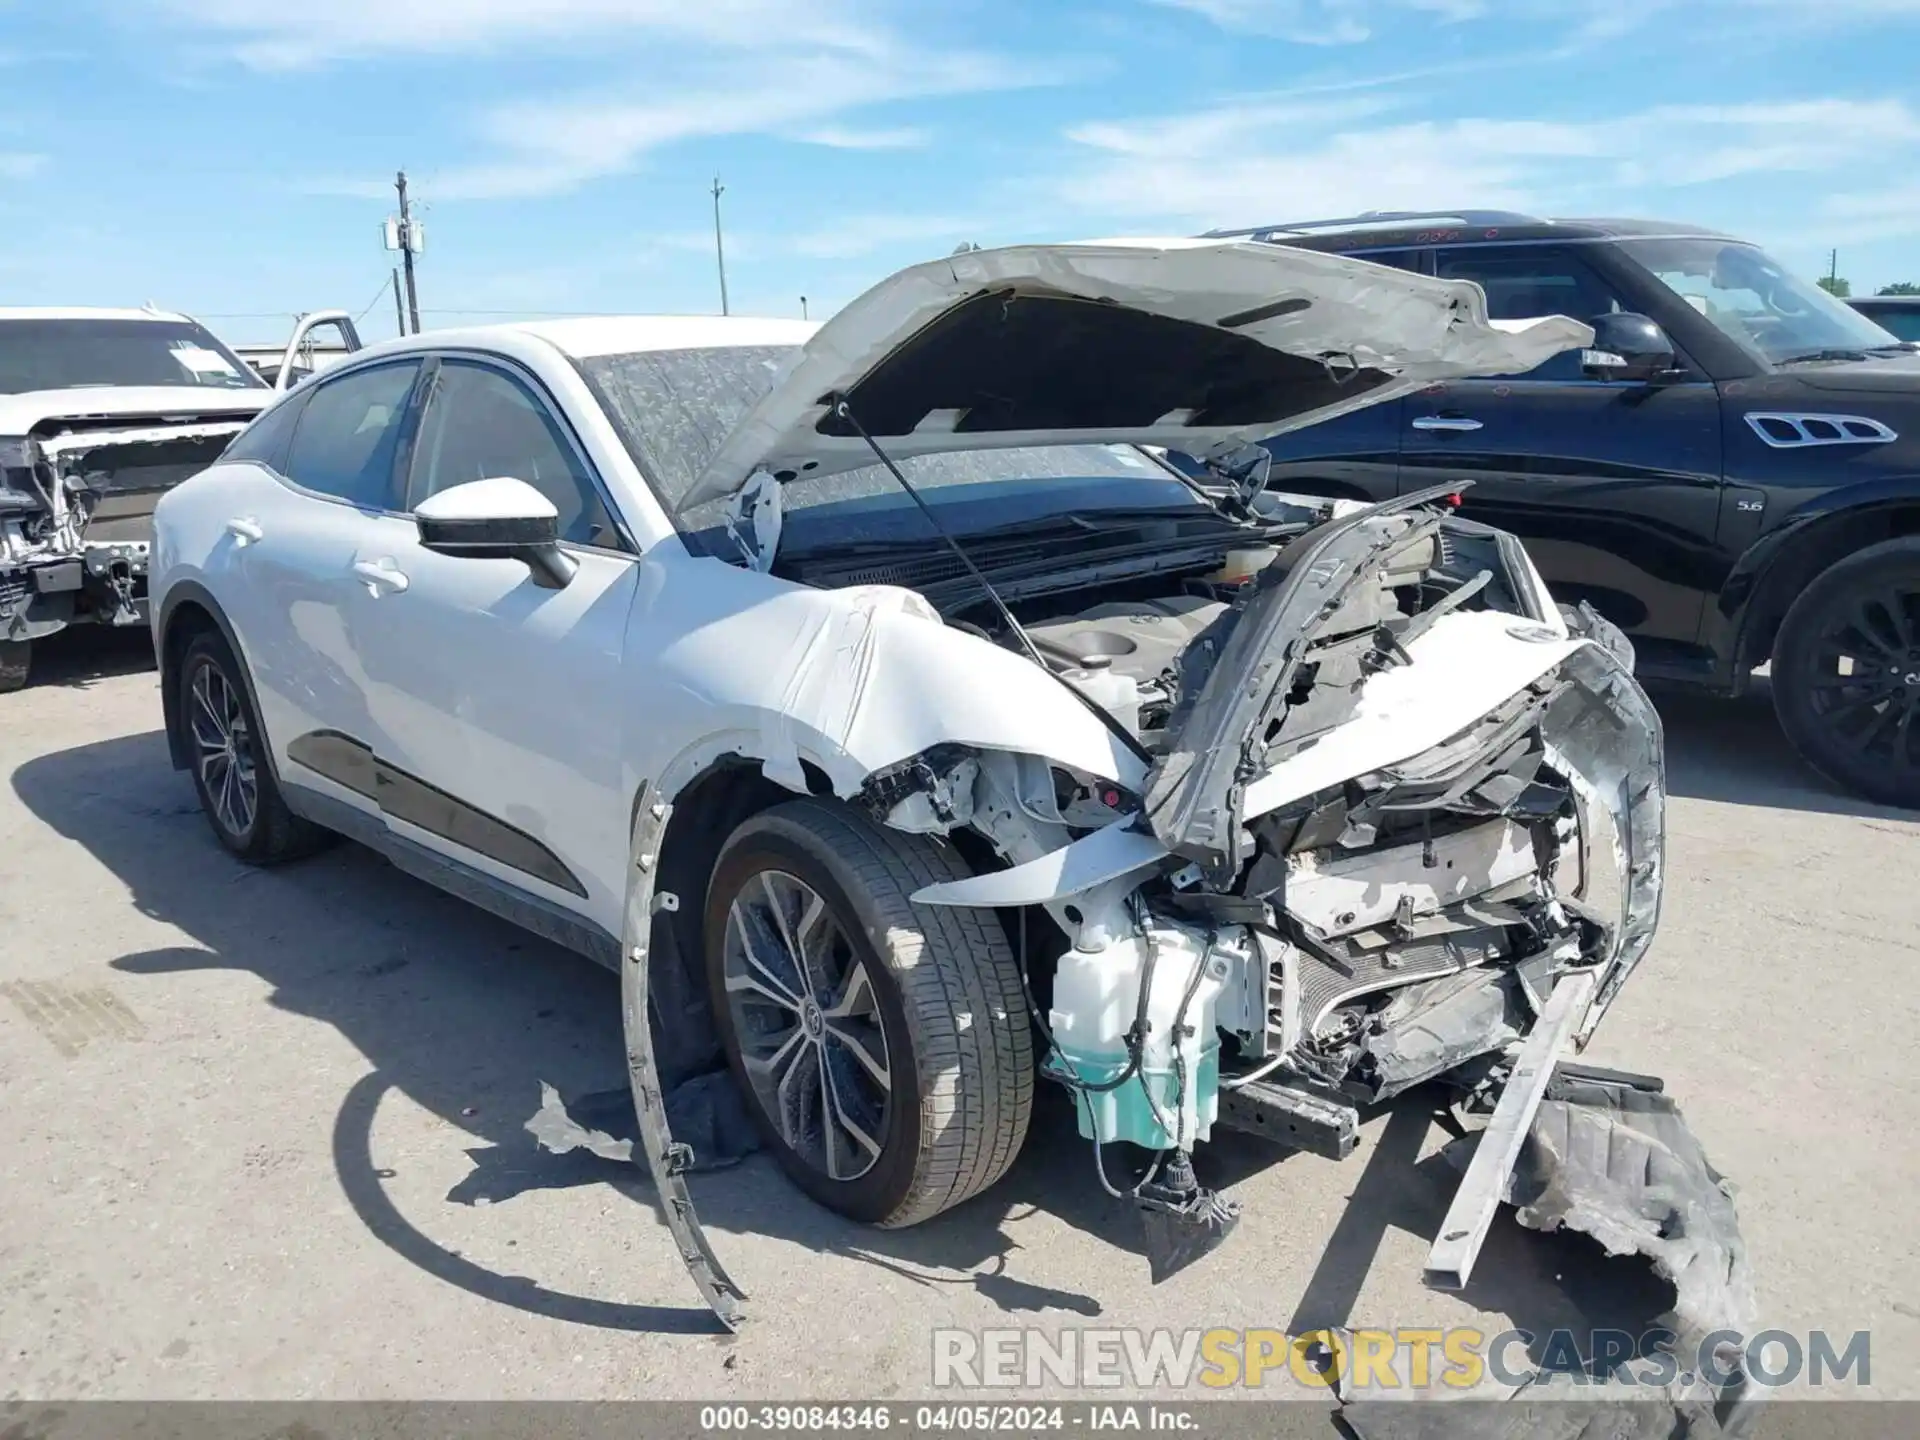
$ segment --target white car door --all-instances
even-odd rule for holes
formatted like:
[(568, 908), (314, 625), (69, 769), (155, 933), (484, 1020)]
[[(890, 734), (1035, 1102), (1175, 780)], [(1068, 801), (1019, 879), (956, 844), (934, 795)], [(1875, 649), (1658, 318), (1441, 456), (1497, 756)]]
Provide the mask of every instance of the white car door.
[(408, 507), (452, 486), (479, 479), (515, 477), (543, 492), (558, 510), (560, 536), (579, 567), (563, 589), (542, 588), (520, 561), (447, 556), (423, 548), (411, 517), (384, 516), (366, 531), (352, 564), (363, 581), (349, 620), (387, 775), (384, 809), (397, 833), (573, 912), (618, 935), (629, 822), (620, 755), (619, 670), (624, 633), (637, 584), (638, 558), (617, 527), (599, 484), (564, 417), (532, 376), (503, 360), (461, 354), (432, 361), (406, 468)]
[[(285, 410), (286, 424), (247, 438), (242, 451), (222, 463), (257, 466), (252, 483), (231, 488), (226, 534), (208, 569), (251, 671), (263, 723), (279, 772), (292, 783), (312, 785), (314, 757), (342, 736), (371, 749), (380, 739), (368, 708), (364, 678), (347, 627), (356, 585), (352, 559), (381, 514), (399, 502), (395, 463), (409, 398), (422, 362), (412, 357), (327, 379)], [(369, 810), (373, 800), (347, 784), (333, 796)]]

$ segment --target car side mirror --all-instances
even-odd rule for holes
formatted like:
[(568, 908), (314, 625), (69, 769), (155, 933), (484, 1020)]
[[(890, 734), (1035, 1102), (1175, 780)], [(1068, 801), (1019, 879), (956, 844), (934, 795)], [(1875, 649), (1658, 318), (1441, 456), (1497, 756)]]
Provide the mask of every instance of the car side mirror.
[(1590, 321), (1595, 334), (1592, 347), (1582, 353), (1582, 372), (1590, 379), (1653, 383), (1669, 378), (1680, 369), (1674, 345), (1661, 326), (1647, 316), (1628, 312), (1603, 314)]
[(413, 511), (422, 547), (451, 557), (515, 559), (527, 564), (534, 582), (544, 588), (563, 589), (577, 572), (578, 562), (559, 547), (557, 510), (546, 496), (518, 478), (498, 477), (464, 483), (430, 495)]

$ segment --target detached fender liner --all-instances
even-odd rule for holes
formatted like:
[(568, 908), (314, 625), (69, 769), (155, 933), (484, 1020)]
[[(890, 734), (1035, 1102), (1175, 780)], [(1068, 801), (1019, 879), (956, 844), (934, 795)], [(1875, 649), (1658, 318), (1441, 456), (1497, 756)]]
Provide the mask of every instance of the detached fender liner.
[(694, 1159), (690, 1149), (672, 1138), (654, 1043), (650, 989), (650, 959), (656, 935), (665, 932), (662, 913), (679, 910), (680, 898), (670, 891), (656, 891), (660, 845), (674, 808), (647, 786), (636, 800), (630, 838), (630, 857), (622, 933), (621, 985), (622, 1020), (630, 1082), (642, 1149), (672, 1239), (697, 1289), (721, 1324), (732, 1332), (744, 1321), (746, 1295), (721, 1264), (703, 1233), (685, 1177)]

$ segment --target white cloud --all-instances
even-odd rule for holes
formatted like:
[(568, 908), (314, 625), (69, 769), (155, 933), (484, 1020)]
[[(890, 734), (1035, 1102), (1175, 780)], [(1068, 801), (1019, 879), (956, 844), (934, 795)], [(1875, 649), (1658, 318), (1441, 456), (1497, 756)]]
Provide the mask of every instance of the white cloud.
[(1530, 21), (1564, 26), (1569, 34), (1596, 39), (1621, 35), (1663, 14), (1712, 15), (1712, 24), (1751, 24), (1763, 14), (1767, 23), (1790, 27), (1867, 24), (1920, 17), (1920, 0), (1828, 0), (1817, 6), (1802, 0), (1688, 0), (1606, 0), (1597, 6), (1590, 0), (1148, 0), (1153, 4), (1192, 12), (1227, 30), (1319, 45), (1357, 45), (1402, 22), (1410, 13), (1446, 24), (1485, 20), (1507, 26)]
[(242, 61), (263, 69), (297, 68), (340, 59), (403, 53), (479, 53), (532, 43), (626, 36), (653, 36), (731, 47), (769, 48), (787, 44), (827, 44), (856, 51), (866, 44), (867, 29), (853, 9), (854, 0), (307, 0), (147, 0), (170, 19), (223, 37)]
[(1355, 44), (1372, 38), (1379, 19), (1390, 19), (1396, 9), (1426, 13), (1444, 21), (1456, 22), (1483, 18), (1493, 7), (1497, 0), (1151, 0), (1156, 4), (1193, 12), (1226, 29), (1281, 38), (1305, 44), (1332, 45)]
[[(1920, 157), (1920, 117), (1901, 100), (1817, 99), (1776, 105), (1664, 106), (1599, 121), (1574, 117), (1397, 120), (1382, 96), (1325, 109), (1292, 99), (1251, 99), (1186, 114), (1081, 125), (1068, 133), (1081, 158), (1051, 185), (1067, 203), (1089, 214), (1188, 229), (1257, 224), (1393, 209), (1444, 209), (1465, 205), (1572, 212), (1652, 210), (1701, 219), (1685, 191), (1743, 177), (1837, 173), (1873, 161), (1883, 170), (1895, 156)], [(1783, 213), (1809, 205), (1804, 178), (1779, 190)]]
[(1920, 236), (1920, 184), (1891, 188), (1877, 188), (1871, 191), (1838, 194), (1825, 198), (1816, 211), (1817, 219), (1805, 237), (1811, 243), (1864, 243)]
[(790, 236), (785, 244), (796, 254), (812, 259), (838, 260), (859, 258), (879, 251), (912, 246), (925, 250), (924, 258), (931, 259), (951, 252), (959, 244), (973, 239), (984, 228), (979, 220), (945, 215), (914, 216), (888, 213), (848, 216), (830, 225)]
[[(756, 133), (834, 149), (877, 151), (919, 147), (929, 136), (919, 125), (870, 122), (858, 112), (881, 105), (1062, 81), (1070, 68), (1038, 56), (1031, 62), (927, 39), (925, 23), (895, 24), (914, 15), (906, 0), (337, 0), (291, 5), (280, 0), (129, 0), (161, 7), (198, 36), (214, 35), (245, 63), (266, 69), (402, 54), (478, 55), (565, 40), (572, 55), (588, 49), (618, 81), (577, 84), (559, 96), (514, 98), (489, 106), (472, 122), (472, 157), (439, 166), (428, 189), (442, 200), (551, 196), (633, 168), (654, 150), (691, 140)], [(372, 199), (388, 192), (385, 177), (335, 174), (301, 182), (303, 192)]]
[(882, 129), (866, 129), (836, 125), (823, 125), (795, 134), (792, 138), (805, 143), (831, 148), (851, 150), (881, 150), (918, 148), (927, 144), (930, 137), (926, 130), (916, 127), (902, 127)]
[[(573, 99), (522, 102), (500, 107), (483, 118), (482, 133), (496, 153), (488, 161), (443, 172), (432, 189), (440, 198), (496, 198), (554, 194), (633, 167), (649, 152), (676, 142), (722, 135), (771, 134), (834, 145), (834, 119), (861, 108), (913, 99), (1001, 89), (1046, 82), (1051, 77), (1035, 69), (988, 55), (962, 51), (927, 54), (881, 41), (872, 53), (860, 55), (824, 50), (802, 55), (742, 55), (699, 65), (677, 64), (658, 87), (643, 83), (626, 87), (657, 99)], [(839, 142), (861, 132), (839, 131)], [(897, 143), (904, 131), (884, 137)]]

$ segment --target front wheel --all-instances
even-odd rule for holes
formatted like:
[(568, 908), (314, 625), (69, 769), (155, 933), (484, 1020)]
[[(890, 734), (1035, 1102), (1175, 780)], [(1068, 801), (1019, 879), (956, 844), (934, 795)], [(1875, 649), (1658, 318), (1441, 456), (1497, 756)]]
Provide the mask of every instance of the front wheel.
[(1843, 559), (1816, 577), (1788, 610), (1776, 639), (1772, 660), (1772, 697), (1784, 731), (1802, 758), (1830, 780), (1874, 801), (1920, 809), (1920, 644), (1920, 536), (1878, 543)]
[(922, 838), (882, 830), (849, 812), (811, 799), (783, 804), (747, 820), (732, 834), (716, 865), (704, 909), (705, 950), (712, 1006), (730, 1064), (770, 1149), (796, 1184), (824, 1205), (857, 1220), (895, 1228), (919, 1223), (987, 1188), (1010, 1167), (1025, 1137), (1034, 1089), (1034, 1057), (1020, 974), (1003, 930), (990, 912), (912, 904), (913, 890), (966, 874), (953, 852)]

